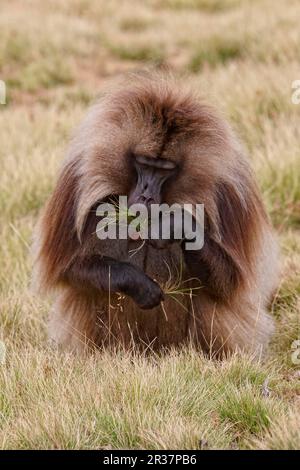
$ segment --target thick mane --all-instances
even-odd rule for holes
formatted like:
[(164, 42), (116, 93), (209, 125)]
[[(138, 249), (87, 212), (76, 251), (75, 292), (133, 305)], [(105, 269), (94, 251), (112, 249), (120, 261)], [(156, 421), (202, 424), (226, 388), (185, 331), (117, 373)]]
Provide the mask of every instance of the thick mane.
[(254, 252), (259, 248), (261, 221), (266, 217), (242, 151), (228, 126), (218, 115), (214, 109), (198, 100), (193, 93), (161, 76), (131, 75), (122, 82), (103, 94), (102, 98), (93, 106), (77, 132), (53, 194), (47, 206), (42, 219), (39, 253), (38, 257), (43, 267), (42, 285), (54, 285), (59, 277), (59, 271), (65, 268), (72, 258), (72, 254), (79, 245), (81, 236), (89, 211), (97, 202), (113, 194), (127, 195), (132, 178), (131, 154), (148, 154), (154, 157), (171, 158), (180, 165), (181, 172), (175, 183), (166, 194), (166, 202), (193, 203), (204, 203), (208, 224), (206, 236), (212, 238), (234, 265), (238, 274), (237, 284), (242, 285), (251, 272)]
[(55, 286), (59, 280), (61, 272), (65, 270), (70, 263), (77, 250), (79, 243), (75, 227), (75, 218), (79, 179), (76, 170), (76, 162), (74, 161), (68, 163), (63, 167), (58, 179), (55, 189), (46, 206), (38, 225), (34, 243), (35, 269), (34, 284), (37, 289), (43, 291), (47, 291)]
[[(53, 338), (60, 344), (77, 349), (90, 341), (101, 347), (112, 342), (132, 348), (132, 341), (142, 347), (160, 348), (182, 344), (190, 339), (204, 350), (217, 355), (243, 348), (255, 350), (265, 345), (273, 329), (272, 320), (266, 310), (277, 281), (277, 249), (257, 187), (242, 146), (222, 116), (184, 86), (167, 76), (141, 73), (129, 75), (111, 86), (91, 109), (75, 133), (54, 190), (43, 212), (35, 236), (35, 285), (46, 292), (58, 288), (52, 312), (50, 330)], [(170, 177), (161, 189), (160, 200), (168, 204), (205, 204), (204, 246), (200, 250), (188, 251), (184, 240), (159, 250), (150, 243), (136, 241), (132, 250), (132, 240), (99, 240), (96, 235), (97, 219), (95, 209), (98, 203), (115, 195), (132, 195), (137, 186), (136, 165), (139, 157), (148, 162), (156, 158), (170, 160), (177, 169), (176, 175)], [(167, 293), (166, 284), (174, 283), (184, 290), (196, 281), (202, 286), (193, 297), (186, 296), (179, 304)]]

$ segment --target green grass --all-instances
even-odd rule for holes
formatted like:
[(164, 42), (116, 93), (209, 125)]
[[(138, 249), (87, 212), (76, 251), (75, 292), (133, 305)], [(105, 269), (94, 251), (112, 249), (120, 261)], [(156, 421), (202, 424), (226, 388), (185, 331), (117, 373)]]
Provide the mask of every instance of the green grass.
[(243, 57), (244, 51), (244, 45), (240, 41), (233, 38), (224, 38), (221, 36), (217, 36), (208, 41), (198, 45), (196, 47), (189, 64), (189, 68), (191, 72), (198, 72), (206, 65), (212, 66), (223, 65), (230, 61)]
[(248, 371), (258, 379), (251, 385), (242, 383), (238, 373), (234, 381), (231, 371), (239, 367), (240, 359), (235, 357), (223, 364), (208, 360), (189, 349), (160, 358), (156, 357), (148, 358), (128, 353), (102, 353), (91, 357), (77, 358), (37, 347), (31, 348), (22, 354), (8, 352), (14, 365), (0, 375), (2, 412), (2, 444), (7, 441), (8, 447), (27, 448), (148, 448), (199, 448), (202, 442), (207, 442), (208, 448), (224, 448), (233, 447), (238, 443), (245, 447), (243, 433), (263, 433), (269, 425), (268, 416), (278, 412), (281, 402), (280, 398), (262, 398), (260, 378), (263, 369), (265, 375), (275, 373), (259, 363), (255, 373), (251, 358), (243, 358), (243, 376)]
[(33, 92), (43, 88), (47, 89), (62, 85), (67, 85), (72, 84), (73, 80), (71, 69), (63, 60), (57, 60), (49, 63), (48, 59), (43, 59), (38, 62), (27, 65), (23, 70), (22, 74), (9, 79), (8, 82), (8, 86), (20, 89), (24, 91)]
[(164, 57), (163, 47), (139, 46), (133, 44), (128, 46), (116, 45), (110, 45), (108, 46), (112, 54), (118, 58), (127, 61), (143, 62), (147, 62), (159, 64), (163, 63)]
[(236, 7), (242, 1), (238, 0), (161, 0), (157, 3), (162, 7), (167, 7), (173, 9), (195, 9), (206, 12), (213, 13), (225, 11), (232, 8)]
[(128, 32), (134, 32), (138, 33), (143, 31), (149, 27), (150, 27), (152, 23), (151, 21), (141, 17), (128, 17), (123, 19), (120, 23), (120, 27), (123, 31)]

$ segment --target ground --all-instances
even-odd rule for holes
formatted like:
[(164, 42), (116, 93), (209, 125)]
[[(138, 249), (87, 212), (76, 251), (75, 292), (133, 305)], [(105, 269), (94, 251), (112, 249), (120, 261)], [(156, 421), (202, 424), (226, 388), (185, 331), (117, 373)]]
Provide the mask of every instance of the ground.
[[(0, 77), (7, 85), (7, 105), (0, 105), (0, 293), (0, 337), (7, 350), (0, 366), (0, 448), (62, 448), (233, 449), (300, 449), (300, 368), (298, 351), (292, 349), (292, 343), (300, 338), (300, 105), (292, 104), (292, 82), (300, 77), (299, 48), (299, 1), (245, 0), (124, 0), (27, 1), (2, 0), (0, 22)], [(39, 212), (51, 190), (71, 132), (108, 78), (123, 71), (150, 65), (156, 67), (165, 67), (191, 81), (201, 94), (220, 108), (245, 142), (269, 213), (278, 234), (282, 255), (281, 282), (271, 309), (276, 321), (276, 332), (266, 358), (258, 360), (242, 355), (220, 362), (201, 356), (190, 348), (163, 356), (140, 357), (135, 353), (101, 353), (79, 358), (52, 350), (46, 343), (47, 302), (34, 296), (29, 289), (31, 267), (30, 248), (32, 232)]]

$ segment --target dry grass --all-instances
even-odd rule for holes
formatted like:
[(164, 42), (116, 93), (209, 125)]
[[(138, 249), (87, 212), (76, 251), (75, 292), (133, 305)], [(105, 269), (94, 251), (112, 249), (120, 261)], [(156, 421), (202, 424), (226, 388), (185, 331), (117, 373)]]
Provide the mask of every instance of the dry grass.
[[(0, 105), (0, 239), (0, 336), (7, 348), (5, 364), (0, 364), (0, 448), (234, 448), (300, 449), (299, 366), (291, 363), (291, 343), (299, 337), (300, 291), (300, 149), (300, 106), (291, 104), (291, 82), (299, 78), (299, 25), (300, 5), (298, 1), (246, 0), (196, 0), (98, 1), (74, 0), (69, 2), (32, 0), (28, 2), (1, 1), (0, 34), (0, 78), (7, 83), (8, 95), (7, 106)], [(53, 186), (57, 168), (72, 128), (79, 120), (107, 77), (145, 64), (166, 65), (179, 74), (187, 74), (194, 85), (230, 118), (248, 148), (269, 212), (278, 231), (282, 249), (282, 282), (273, 305), (277, 327), (268, 358), (262, 363), (243, 356), (218, 363), (203, 357), (188, 349), (163, 356), (140, 357), (134, 353), (108, 352), (80, 358), (58, 353), (45, 346), (45, 326), (48, 306), (29, 292), (30, 266), (29, 246), (33, 227), (39, 210)]]

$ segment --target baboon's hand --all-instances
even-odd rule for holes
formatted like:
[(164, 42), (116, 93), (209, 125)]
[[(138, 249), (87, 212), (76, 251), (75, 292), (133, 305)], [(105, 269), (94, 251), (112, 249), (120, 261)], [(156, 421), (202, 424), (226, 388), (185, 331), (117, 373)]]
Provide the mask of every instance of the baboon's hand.
[(142, 282), (144, 284), (139, 286), (143, 288), (141, 288), (139, 293), (138, 291), (134, 297), (133, 297), (137, 304), (143, 309), (151, 309), (159, 305), (164, 299), (164, 295), (162, 290), (158, 284), (154, 281), (148, 278), (146, 282)]
[(127, 266), (126, 274), (120, 286), (120, 290), (127, 295), (128, 295), (137, 303), (140, 308), (145, 309), (151, 309), (159, 305), (164, 298), (163, 292), (159, 285), (143, 272), (129, 264)]

